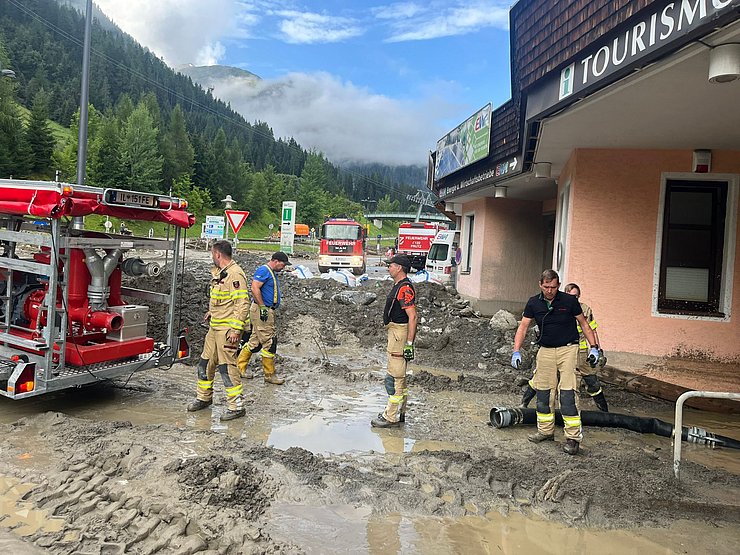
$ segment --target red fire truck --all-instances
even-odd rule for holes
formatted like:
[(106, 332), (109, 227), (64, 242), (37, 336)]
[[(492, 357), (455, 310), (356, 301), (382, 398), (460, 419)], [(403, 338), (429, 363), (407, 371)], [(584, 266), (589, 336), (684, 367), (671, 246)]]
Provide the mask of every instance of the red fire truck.
[[(193, 225), (194, 217), (186, 212), (187, 202), (171, 196), (116, 189), (106, 189), (55, 182), (0, 180), (0, 371), (0, 394), (15, 400), (171, 364), (189, 357), (187, 342), (176, 321), (177, 286), (181, 278), (181, 230)], [(83, 230), (80, 218), (92, 214), (170, 224), (174, 230), (173, 238), (168, 240)], [(160, 265), (139, 259), (133, 249), (154, 249), (166, 252), (173, 265), (168, 294), (146, 288), (146, 279), (159, 275)], [(155, 340), (147, 330), (149, 306), (128, 303), (123, 297), (166, 305), (166, 320), (161, 340)], [(140, 290), (122, 286), (122, 274), (141, 277)]]
[(318, 268), (321, 273), (325, 273), (332, 269), (338, 270), (343, 268), (352, 270), (355, 275), (360, 275), (366, 272), (366, 258), (365, 254), (366, 238), (366, 232), (364, 227), (353, 219), (345, 218), (329, 218), (322, 226), (320, 244)]
[(399, 227), (397, 253), (402, 254), (407, 254), (411, 261), (412, 267), (418, 270), (424, 269), (426, 262), (426, 258), (435, 237), (440, 228), (439, 224), (434, 223), (416, 222), (410, 223), (402, 223)]

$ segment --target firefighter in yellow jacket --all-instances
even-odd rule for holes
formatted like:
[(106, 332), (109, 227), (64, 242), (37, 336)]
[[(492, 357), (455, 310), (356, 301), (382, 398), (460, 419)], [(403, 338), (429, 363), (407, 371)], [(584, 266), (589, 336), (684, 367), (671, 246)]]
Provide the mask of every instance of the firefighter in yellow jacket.
[(212, 404), (214, 380), (216, 369), (222, 377), (227, 397), (227, 409), (220, 419), (226, 421), (244, 416), (243, 389), (237, 363), (237, 351), (244, 328), (249, 326), (249, 304), (247, 279), (243, 270), (232, 258), (232, 248), (230, 242), (221, 240), (214, 243), (211, 249), (214, 266), (210, 283), (210, 295), (209, 310), (205, 317), (209, 322), (209, 330), (205, 339), (203, 351), (197, 367), (198, 371), (197, 395), (195, 400), (188, 405), (187, 410), (193, 412), (206, 408)]

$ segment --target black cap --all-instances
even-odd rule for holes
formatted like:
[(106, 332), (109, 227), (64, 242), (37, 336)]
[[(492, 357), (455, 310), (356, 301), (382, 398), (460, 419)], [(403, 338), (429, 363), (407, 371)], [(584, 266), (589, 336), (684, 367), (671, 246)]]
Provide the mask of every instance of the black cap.
[(395, 263), (403, 267), (405, 272), (409, 273), (411, 266), (411, 262), (408, 256), (404, 254), (398, 254), (387, 260), (386, 261), (387, 264)]
[(277, 261), (285, 263), (286, 265), (289, 264), (289, 260), (287, 254), (281, 251), (277, 251), (272, 255), (271, 260), (277, 260)]

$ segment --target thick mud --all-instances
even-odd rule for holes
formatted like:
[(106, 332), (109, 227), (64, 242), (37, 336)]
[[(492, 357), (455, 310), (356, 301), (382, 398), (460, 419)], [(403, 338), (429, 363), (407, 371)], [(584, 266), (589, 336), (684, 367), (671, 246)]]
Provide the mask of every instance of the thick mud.
[[(582, 452), (574, 457), (562, 453), (562, 439), (537, 445), (527, 442), (528, 428), (493, 429), (487, 422), (490, 407), (518, 404), (520, 379), (529, 376), (508, 367), (514, 330), (509, 319), (479, 319), (451, 289), (433, 284), (417, 284), (421, 321), (413, 372), (408, 420), (401, 429), (372, 430), (368, 422), (385, 404), (382, 386), (385, 338), (380, 313), (391, 282), (369, 280), (347, 297), (347, 287), (331, 280), (303, 280), (283, 275), (284, 304), (278, 314), (280, 344), (277, 368), (288, 380), (281, 388), (262, 382), (258, 356), (251, 364), (257, 378), (245, 381), (247, 417), (222, 424), (217, 419), (224, 409), (223, 387), (217, 376), (214, 407), (190, 414), (184, 408), (195, 392), (195, 373), (187, 364), (137, 374), (127, 382), (106, 383), (23, 402), (0, 401), (0, 530), (24, 540), (30, 554), (38, 548), (51, 553), (255, 553), (346, 552), (358, 549), (373, 553), (403, 550), (402, 530), (393, 542), (384, 536), (410, 518), (418, 538), (409, 551), (425, 552), (424, 544), (441, 551), (490, 552), (481, 523), (518, 515), (539, 521), (538, 533), (557, 534), (546, 526), (564, 526), (563, 538), (586, 532), (671, 530), (676, 522), (686, 522), (680, 546), (666, 539), (650, 545), (667, 551), (734, 553), (740, 540), (740, 463), (735, 452), (719, 458), (699, 447), (687, 447), (680, 482), (673, 480), (671, 440), (620, 430), (585, 430)], [(181, 287), (182, 325), (189, 327), (195, 361), (206, 331), (199, 324), (206, 307), (207, 262), (191, 259)], [(671, 405), (608, 386), (604, 387), (613, 412), (647, 415), (669, 412)], [(337, 525), (367, 536), (364, 542), (337, 534), (336, 543), (318, 539), (305, 530), (336, 530)], [(149, 330), (156, 336), (163, 328), (163, 307), (154, 306)], [(258, 255), (240, 254), (238, 259), (249, 275), (264, 258)], [(430, 521), (447, 530), (448, 539), (425, 540)], [(468, 543), (448, 538), (463, 521), (467, 527)], [(573, 551), (563, 539), (562, 551), (544, 541), (525, 544), (547, 546), (544, 552)], [(740, 427), (738, 421), (716, 432), (732, 436)], [(499, 550), (513, 554), (518, 546), (498, 542)], [(625, 545), (614, 539), (614, 553)], [(153, 278), (165, 289), (166, 278)], [(586, 397), (581, 406), (592, 409)]]

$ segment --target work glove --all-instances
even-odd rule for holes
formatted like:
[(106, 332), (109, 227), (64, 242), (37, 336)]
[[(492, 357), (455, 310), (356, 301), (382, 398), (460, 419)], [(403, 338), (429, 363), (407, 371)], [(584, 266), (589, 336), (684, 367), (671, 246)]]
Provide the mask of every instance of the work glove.
[(511, 361), (511, 366), (518, 371), (522, 363), (522, 359), (520, 351), (515, 351), (512, 356)]
[(268, 321), (268, 307), (264, 306), (260, 306), (260, 320), (264, 322)]
[(408, 343), (404, 346), (403, 351), (403, 356), (405, 360), (409, 361), (413, 360), (415, 356), (415, 352), (413, 343)]
[(597, 363), (600, 368), (603, 368), (607, 362), (607, 358), (604, 353), (603, 349), (599, 349), (598, 351), (599, 353), (599, 357)]
[(596, 368), (599, 358), (599, 350), (597, 346), (591, 346), (587, 359), (588, 362), (591, 368)]

